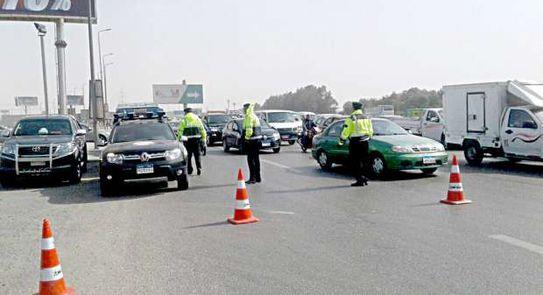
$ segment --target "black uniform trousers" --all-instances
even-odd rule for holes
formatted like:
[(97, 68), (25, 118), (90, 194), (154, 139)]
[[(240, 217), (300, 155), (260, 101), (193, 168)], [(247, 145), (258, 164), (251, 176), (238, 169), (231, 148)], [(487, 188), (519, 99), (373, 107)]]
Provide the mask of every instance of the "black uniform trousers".
[(201, 169), (201, 163), (200, 144), (201, 138), (189, 138), (186, 142), (185, 146), (187, 150), (188, 156), (187, 162), (188, 168), (188, 173), (191, 175), (193, 171), (192, 160), (193, 155), (195, 160), (197, 170), (198, 169)]
[[(367, 181), (367, 179), (364, 175), (364, 170), (368, 167), (369, 163), (369, 156), (368, 152), (369, 148), (369, 141), (367, 138), (364, 140), (359, 137), (350, 138), (349, 149), (349, 161), (352, 166), (352, 173), (357, 182)], [(364, 169), (362, 167), (363, 164)]]
[(260, 164), (259, 153), (261, 148), (262, 142), (259, 138), (254, 140), (245, 140), (245, 144), (247, 155), (247, 160), (249, 168), (250, 174), (250, 179), (257, 182), (261, 182)]

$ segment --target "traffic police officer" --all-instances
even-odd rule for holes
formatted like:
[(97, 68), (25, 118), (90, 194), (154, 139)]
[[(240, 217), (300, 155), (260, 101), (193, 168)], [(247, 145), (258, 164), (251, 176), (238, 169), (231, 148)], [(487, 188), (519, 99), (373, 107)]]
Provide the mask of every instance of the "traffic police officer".
[(188, 175), (192, 174), (193, 170), (192, 163), (192, 158), (194, 155), (198, 175), (201, 175), (201, 166), (200, 145), (201, 141), (206, 142), (206, 137), (207, 135), (204, 127), (199, 117), (192, 113), (192, 108), (184, 108), (185, 116), (181, 121), (178, 130), (178, 138), (182, 140), (186, 138), (185, 144), (188, 154)]
[(244, 111), (243, 130), (244, 146), (247, 153), (247, 159), (250, 173), (250, 177), (248, 181), (245, 182), (248, 184), (253, 184), (256, 182), (260, 183), (261, 181), (260, 164), (259, 153), (262, 143), (262, 139), (260, 121), (254, 112), (254, 104), (246, 103), (243, 107)]
[(366, 168), (368, 164), (368, 157), (369, 141), (373, 135), (373, 129), (371, 121), (362, 113), (362, 104), (359, 102), (352, 102), (353, 112), (346, 120), (341, 134), (340, 141), (341, 146), (349, 138), (349, 162), (353, 165), (352, 169), (353, 175), (357, 181), (350, 185), (352, 186), (362, 186), (367, 185), (367, 178), (363, 174), (361, 163)]

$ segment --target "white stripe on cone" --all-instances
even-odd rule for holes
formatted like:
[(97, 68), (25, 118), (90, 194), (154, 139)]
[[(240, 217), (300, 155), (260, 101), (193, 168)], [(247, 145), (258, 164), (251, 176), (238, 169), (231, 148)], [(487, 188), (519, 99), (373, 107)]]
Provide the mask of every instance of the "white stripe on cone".
[(41, 241), (41, 249), (44, 250), (51, 250), (55, 249), (54, 240), (54, 238), (52, 237), (48, 238), (42, 238)]
[(245, 189), (246, 187), (245, 182), (243, 181), (238, 181), (237, 188), (240, 189)]
[(456, 192), (463, 192), (463, 188), (462, 183), (450, 183), (449, 186), (449, 191)]
[(54, 267), (43, 269), (40, 272), (40, 281), (44, 282), (55, 281), (59, 280), (63, 278), (63, 275), (62, 270), (60, 265)]
[(250, 204), (248, 199), (244, 199), (246, 200), (236, 200), (235, 209), (238, 210), (246, 210), (250, 209)]
[(457, 165), (453, 165), (451, 168), (451, 173), (459, 174), (460, 173), (459, 166)]

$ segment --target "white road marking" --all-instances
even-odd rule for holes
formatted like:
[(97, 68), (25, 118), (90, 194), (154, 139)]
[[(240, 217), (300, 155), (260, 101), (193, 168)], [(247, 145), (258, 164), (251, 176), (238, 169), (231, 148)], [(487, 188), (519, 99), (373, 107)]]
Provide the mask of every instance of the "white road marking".
[(505, 235), (491, 235), (490, 238), (498, 240), (509, 244), (515, 246), (523, 248), (532, 252), (534, 252), (543, 255), (543, 247), (524, 241)]
[(271, 161), (263, 159), (260, 160), (260, 161), (268, 164), (271, 165), (281, 168), (294, 171), (298, 171), (297, 169), (281, 164)]
[(268, 211), (268, 213), (275, 214), (291, 215), (292, 215), (296, 214), (294, 212), (284, 211)]
[(81, 179), (81, 181), (86, 182), (90, 182), (100, 180), (100, 178), (98, 177), (85, 177)]

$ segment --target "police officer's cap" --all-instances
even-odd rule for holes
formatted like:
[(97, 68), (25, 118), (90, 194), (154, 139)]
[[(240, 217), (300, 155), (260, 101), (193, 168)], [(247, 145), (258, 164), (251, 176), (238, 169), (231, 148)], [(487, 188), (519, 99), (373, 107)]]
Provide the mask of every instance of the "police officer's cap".
[(362, 109), (362, 103), (358, 102), (354, 101), (356, 102), (352, 102), (352, 105), (353, 109), (357, 110)]
[(188, 107), (183, 110), (185, 111), (183, 112), (188, 113), (192, 112), (192, 108)]

